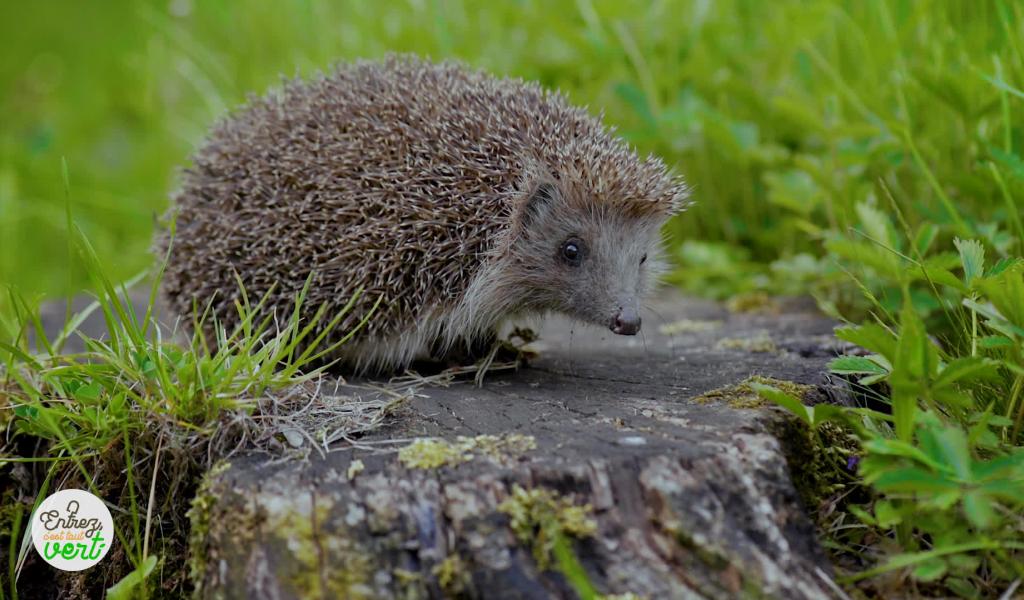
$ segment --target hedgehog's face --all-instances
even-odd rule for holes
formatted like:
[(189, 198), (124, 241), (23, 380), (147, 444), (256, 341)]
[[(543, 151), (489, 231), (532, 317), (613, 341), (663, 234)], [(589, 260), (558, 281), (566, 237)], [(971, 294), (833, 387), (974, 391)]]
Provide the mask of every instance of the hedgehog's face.
[(523, 304), (528, 308), (543, 311), (553, 310), (590, 323), (607, 327), (616, 334), (633, 335), (640, 331), (640, 305), (656, 279), (660, 252), (660, 228), (666, 217), (661, 215), (636, 216), (598, 209), (588, 203), (566, 202), (556, 185), (542, 184), (528, 197), (516, 223), (516, 231), (510, 252), (514, 266), (516, 289), (524, 294)]

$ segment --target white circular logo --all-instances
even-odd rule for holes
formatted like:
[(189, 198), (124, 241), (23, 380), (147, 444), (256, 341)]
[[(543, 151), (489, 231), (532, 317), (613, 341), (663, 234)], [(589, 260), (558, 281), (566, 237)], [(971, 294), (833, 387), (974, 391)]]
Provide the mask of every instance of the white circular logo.
[(114, 536), (113, 522), (109, 510), (98, 497), (86, 491), (77, 489), (67, 489), (52, 494), (41, 503), (32, 518), (31, 534), (35, 548), (47, 563), (56, 568), (67, 571), (81, 571), (98, 563), (111, 548)]

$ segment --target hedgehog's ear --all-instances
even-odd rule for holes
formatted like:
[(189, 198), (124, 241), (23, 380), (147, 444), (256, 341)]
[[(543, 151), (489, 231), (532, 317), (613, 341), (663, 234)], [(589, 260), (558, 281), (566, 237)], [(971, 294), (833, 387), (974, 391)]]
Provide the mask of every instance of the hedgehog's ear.
[(521, 227), (527, 227), (549, 212), (559, 197), (560, 193), (555, 184), (549, 181), (542, 181), (533, 187), (522, 208), (519, 220)]

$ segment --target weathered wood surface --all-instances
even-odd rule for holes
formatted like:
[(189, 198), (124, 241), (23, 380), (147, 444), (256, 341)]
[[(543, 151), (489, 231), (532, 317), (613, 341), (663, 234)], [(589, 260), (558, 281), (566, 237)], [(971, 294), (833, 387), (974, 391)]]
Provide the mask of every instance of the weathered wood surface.
[[(723, 401), (693, 401), (696, 395), (759, 375), (823, 386), (824, 363), (830, 358), (831, 323), (805, 310), (772, 315), (732, 315), (717, 305), (674, 297), (655, 304), (658, 314), (646, 313), (643, 337), (625, 338), (553, 320), (540, 329), (544, 350), (531, 366), (514, 373), (489, 375), (482, 390), (469, 382), (420, 389), (387, 426), (364, 438), (365, 442), (515, 433), (533, 437), (537, 448), (498, 459), (478, 455), (462, 464), (431, 469), (406, 469), (388, 445), (367, 445), (300, 460), (270, 461), (266, 455), (238, 456), (209, 475), (193, 509), (195, 578), (201, 598), (574, 598), (574, 589), (557, 569), (539, 570), (529, 546), (515, 537), (500, 506), (516, 483), (527, 489), (546, 488), (593, 507), (594, 536), (573, 541), (572, 548), (592, 584), (603, 594), (631, 592), (645, 598), (829, 598), (827, 563), (791, 479), (779, 432), (793, 431), (781, 410), (734, 407)], [(682, 318), (723, 321), (719, 328), (670, 336), (658, 332), (658, 325)], [(769, 337), (776, 351), (756, 352), (736, 346), (743, 339), (764, 350)], [(442, 563), (453, 564), (461, 563), (456, 577), (439, 578)], [(348, 471), (356, 458), (366, 467), (352, 478)]]

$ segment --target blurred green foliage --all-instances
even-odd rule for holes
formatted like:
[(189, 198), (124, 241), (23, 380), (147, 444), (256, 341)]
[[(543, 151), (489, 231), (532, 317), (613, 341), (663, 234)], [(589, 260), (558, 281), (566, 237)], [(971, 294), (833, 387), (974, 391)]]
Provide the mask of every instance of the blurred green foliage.
[[(60, 158), (68, 159), (74, 213), (114, 276), (129, 276), (149, 264), (148, 245), (154, 218), (164, 210), (176, 173), (212, 122), (251, 93), (276, 85), (281, 75), (308, 74), (339, 60), (402, 51), (457, 58), (501, 74), (522, 76), (564, 89), (573, 100), (600, 112), (642, 151), (658, 153), (692, 182), (697, 206), (671, 226), (673, 244), (686, 266), (676, 280), (696, 288), (723, 266), (745, 276), (713, 288), (720, 296), (781, 281), (784, 291), (799, 291), (802, 281), (831, 278), (826, 265), (813, 265), (825, 231), (844, 231), (855, 223), (858, 201), (887, 207), (883, 183), (913, 225), (925, 219), (957, 229), (964, 222), (981, 227), (1005, 250), (1009, 207), (987, 163), (994, 162), (1011, 194), (1020, 193), (1024, 162), (1018, 157), (1020, 97), (1004, 90), (1022, 75), (1021, 5), (1014, 2), (837, 0), (761, 2), (757, 0), (626, 2), (614, 0), (484, 2), (442, 1), (315, 2), (264, 0), (243, 3), (190, 1), (81, 3), (68, 0), (0, 5), (0, 29), (5, 57), (0, 66), (0, 279), (29, 292), (60, 293), (68, 286)], [(781, 280), (763, 266), (780, 258)], [(79, 268), (70, 282), (77, 289), (86, 279)]]
[[(148, 240), (180, 168), (216, 117), (286, 76), (310, 74), (339, 60), (405, 51), (459, 59), (499, 74), (538, 80), (599, 112), (641, 151), (657, 153), (691, 182), (697, 204), (667, 226), (675, 265), (669, 281), (717, 298), (746, 294), (813, 294), (828, 314), (853, 321), (837, 335), (864, 351), (836, 359), (831, 369), (862, 392), (860, 408), (807, 407), (781, 390), (762, 389), (764, 395), (794, 412), (813, 429), (835, 419), (854, 429), (862, 446), (859, 469), (846, 469), (854, 483), (834, 504), (827, 539), (833, 550), (856, 556), (854, 580), (895, 571), (899, 577), (878, 583), (874, 593), (905, 595), (908, 576), (917, 592), (993, 598), (1024, 577), (1024, 491), (1024, 227), (1019, 206), (1024, 184), (1024, 3), (1011, 0), (667, 0), (644, 2), (613, 0), (470, 2), (463, 0), (378, 0), (372, 3), (259, 0), (244, 3), (183, 1), (92, 3), (68, 1), (0, 4), (0, 260), (0, 279), (30, 296), (76, 291), (87, 283), (89, 269), (69, 262), (65, 199), (69, 193), (75, 220), (93, 244), (105, 272), (121, 280), (152, 264)], [(8, 373), (24, 367), (9, 357)], [(70, 186), (61, 173), (66, 158)]]

